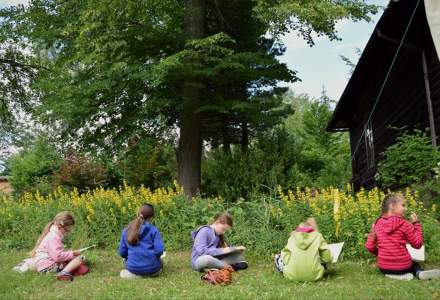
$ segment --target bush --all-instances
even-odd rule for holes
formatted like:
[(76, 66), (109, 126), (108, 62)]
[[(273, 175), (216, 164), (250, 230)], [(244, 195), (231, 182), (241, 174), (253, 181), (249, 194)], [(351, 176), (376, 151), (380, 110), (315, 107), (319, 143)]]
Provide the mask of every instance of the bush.
[(133, 186), (139, 186), (143, 185), (154, 189), (166, 186), (173, 186), (173, 181), (176, 177), (176, 168), (177, 170), (176, 156), (173, 147), (165, 141), (153, 137), (145, 136), (141, 138), (134, 138), (130, 141), (126, 150), (120, 156), (115, 164), (115, 171), (119, 173), (122, 178), (129, 184)]
[[(229, 202), (219, 198), (200, 199), (195, 197), (190, 203), (180, 190), (171, 188), (152, 191), (144, 187), (135, 188), (125, 185), (120, 190), (99, 188), (91, 192), (80, 195), (76, 190), (69, 192), (58, 190), (46, 197), (36, 194), (25, 193), (18, 201), (4, 196), (0, 202), (0, 248), (31, 248), (46, 223), (59, 211), (68, 210), (74, 213), (77, 225), (67, 242), (74, 247), (79, 247), (94, 243), (102, 247), (116, 248), (122, 229), (135, 217), (138, 207), (144, 202), (153, 203), (156, 208), (156, 215), (153, 221), (161, 232), (167, 248), (173, 250), (190, 250), (192, 244), (190, 233), (199, 226), (210, 222), (215, 214), (227, 209), (234, 215), (234, 226), (232, 231), (226, 235), (230, 245), (244, 244), (257, 256), (268, 256), (278, 251), (284, 246), (291, 231), (306, 217), (312, 215), (316, 217), (321, 231), (328, 242), (345, 241), (344, 258), (372, 258), (364, 249), (364, 243), (369, 229), (379, 214), (380, 204), (385, 194), (379, 190), (365, 191), (353, 194), (350, 188), (343, 190), (331, 188), (321, 190), (309, 189), (283, 192), (279, 187), (278, 195), (268, 196), (264, 195), (256, 196), (250, 201)], [(426, 248), (430, 260), (440, 259), (440, 225), (432, 215), (433, 211), (426, 211), (417, 199), (417, 194), (412, 195), (407, 190), (408, 208), (418, 212), (423, 224)]]
[(57, 184), (69, 188), (77, 188), (80, 193), (82, 193), (103, 185), (107, 182), (107, 176), (105, 168), (101, 165), (82, 155), (76, 154), (72, 154), (65, 157), (65, 158), (59, 169), (54, 174), (55, 179)]
[(318, 100), (303, 96), (286, 97), (286, 102), (290, 103), (295, 113), (289, 116), (283, 125), (261, 132), (257, 137), (253, 137), (246, 153), (233, 146), (230, 153), (217, 149), (209, 151), (202, 161), (202, 192), (212, 196), (220, 195), (228, 199), (251, 198), (253, 194), (262, 193), (270, 194), (279, 185), (292, 188), (299, 186), (303, 188), (308, 187), (344, 186), (351, 176), (349, 137), (347, 133), (333, 133), (325, 132), (325, 128), (332, 114), (331, 102), (324, 96)]
[(424, 183), (432, 177), (434, 169), (437, 165), (440, 159), (440, 153), (437, 148), (432, 147), (430, 139), (426, 132), (415, 131), (415, 134), (405, 133), (396, 138), (396, 143), (388, 147), (384, 153), (384, 158), (378, 164), (378, 174), (376, 178), (384, 187), (405, 186), (416, 184)]
[(10, 169), (10, 182), (16, 194), (20, 194), (26, 191), (31, 192), (40, 191), (40, 193), (47, 194), (51, 192), (53, 188), (53, 180), (52, 176), (54, 171), (58, 169), (62, 161), (62, 157), (47, 138), (41, 137), (34, 144), (8, 160), (8, 164)]
[(234, 201), (241, 198), (251, 198), (253, 194), (262, 193), (268, 193), (276, 188), (277, 184), (285, 186), (289, 170), (294, 166), (295, 160), (295, 156), (293, 152), (294, 144), (285, 131), (281, 129), (266, 134), (264, 137), (259, 137), (255, 144), (251, 145), (248, 150), (244, 152), (234, 147), (230, 153), (226, 153), (221, 149), (213, 150), (207, 154), (202, 165), (202, 191), (212, 196), (220, 195), (224, 198)]

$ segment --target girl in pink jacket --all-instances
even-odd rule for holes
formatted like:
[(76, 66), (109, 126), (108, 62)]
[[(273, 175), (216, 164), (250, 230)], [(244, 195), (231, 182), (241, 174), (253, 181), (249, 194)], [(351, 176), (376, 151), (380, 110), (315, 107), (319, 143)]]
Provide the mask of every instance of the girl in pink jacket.
[(384, 199), (382, 205), (382, 214), (373, 225), (365, 246), (368, 251), (377, 257), (377, 263), (380, 270), (385, 276), (393, 279), (410, 280), (415, 276), (422, 280), (440, 278), (440, 270), (435, 269), (433, 270), (423, 271), (419, 265), (413, 261), (405, 245), (409, 244), (414, 248), (418, 249), (422, 247), (423, 243), (423, 237), (422, 228), (417, 216), (414, 212), (408, 222), (403, 217), (406, 210), (405, 203), (403, 196), (398, 194), (389, 194)]
[(83, 264), (84, 258), (79, 250), (73, 250), (65, 251), (64, 249), (63, 240), (64, 236), (71, 232), (75, 223), (72, 214), (65, 211), (57, 214), (52, 221), (47, 224), (37, 241), (35, 246), (31, 253), (36, 267), (37, 271), (42, 273), (57, 272), (57, 280), (72, 281), (73, 277), (72, 273), (81, 269), (81, 273), (85, 273), (88, 271), (87, 267)]

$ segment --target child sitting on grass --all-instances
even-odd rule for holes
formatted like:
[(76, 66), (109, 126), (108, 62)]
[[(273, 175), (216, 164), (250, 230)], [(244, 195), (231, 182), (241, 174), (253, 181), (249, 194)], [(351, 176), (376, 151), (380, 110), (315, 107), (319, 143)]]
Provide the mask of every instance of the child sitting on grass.
[(52, 221), (47, 224), (37, 241), (35, 246), (31, 253), (36, 270), (42, 273), (57, 272), (57, 280), (72, 281), (74, 273), (80, 271), (81, 275), (88, 272), (88, 268), (84, 265), (85, 257), (81, 255), (81, 250), (65, 251), (62, 241), (65, 235), (71, 232), (75, 223), (74, 218), (69, 212), (64, 211), (57, 214)]
[(164, 245), (159, 230), (149, 222), (154, 215), (154, 207), (149, 204), (143, 204), (139, 209), (137, 217), (123, 230), (118, 251), (120, 256), (124, 258), (125, 260), (126, 269), (120, 272), (120, 276), (123, 278), (138, 278), (144, 276), (156, 276), (162, 271), (162, 262), (160, 258), (164, 251)]
[(420, 249), (423, 244), (423, 237), (421, 225), (416, 214), (412, 213), (409, 221), (405, 220), (403, 216), (406, 210), (404, 199), (402, 195), (396, 194), (388, 194), (383, 201), (381, 215), (372, 226), (365, 246), (368, 251), (377, 257), (377, 263), (380, 270), (386, 277), (401, 280), (411, 280), (415, 276), (422, 280), (432, 279), (440, 277), (440, 270), (435, 269), (433, 270), (423, 271), (417, 262), (413, 262), (405, 244), (409, 243), (413, 248)]
[(275, 255), (275, 264), (277, 271), (281, 272), (288, 279), (298, 281), (316, 281), (322, 278), (326, 268), (325, 264), (332, 262), (332, 254), (327, 248), (327, 244), (322, 235), (318, 230), (317, 224), (314, 218), (307, 218), (307, 220), (299, 225), (291, 234), (286, 246), (281, 252), (281, 254)]
[(194, 270), (200, 271), (204, 271), (208, 269), (223, 269), (231, 266), (235, 271), (245, 269), (249, 266), (242, 256), (245, 246), (232, 247), (228, 247), (225, 241), (224, 234), (232, 227), (233, 223), (232, 217), (228, 212), (223, 212), (215, 217), (214, 222), (209, 225), (204, 225), (193, 231), (191, 235), (194, 242), (192, 250), (192, 266)]

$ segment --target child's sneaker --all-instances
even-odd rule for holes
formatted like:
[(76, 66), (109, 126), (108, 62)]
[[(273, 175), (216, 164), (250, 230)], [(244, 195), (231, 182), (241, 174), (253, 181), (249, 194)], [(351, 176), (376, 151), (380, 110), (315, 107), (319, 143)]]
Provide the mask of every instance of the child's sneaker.
[(58, 273), (57, 274), (56, 276), (57, 280), (66, 281), (73, 281), (73, 277), (70, 273), (63, 271), (62, 271)]
[(26, 263), (22, 262), (21, 263), (14, 267), (13, 270), (17, 272), (23, 273), (28, 271), (28, 268)]
[(274, 262), (276, 270), (281, 273), (283, 272), (283, 268), (284, 266), (283, 261), (281, 257), (281, 254), (276, 254), (274, 257)]
[(385, 277), (392, 279), (398, 280), (402, 280), (407, 281), (412, 280), (414, 278), (413, 274), (409, 273), (405, 273), (405, 274), (398, 275), (392, 274), (386, 274)]
[(125, 279), (129, 279), (142, 278), (142, 276), (134, 274), (135, 273), (132, 273), (126, 269), (124, 269), (120, 271), (120, 277)]
[(433, 270), (419, 271), (417, 275), (420, 280), (426, 280), (440, 278), (440, 270), (438, 269), (431, 269)]
[(233, 271), (243, 270), (248, 268), (248, 263), (246, 261), (242, 261), (240, 262), (231, 264), (231, 267), (235, 270)]

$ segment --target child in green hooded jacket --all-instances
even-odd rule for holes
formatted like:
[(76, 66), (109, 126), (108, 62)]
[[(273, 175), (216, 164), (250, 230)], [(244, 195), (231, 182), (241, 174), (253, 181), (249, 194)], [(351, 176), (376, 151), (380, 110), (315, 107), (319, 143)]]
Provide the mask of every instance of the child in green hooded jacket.
[(332, 256), (322, 235), (318, 230), (318, 227), (314, 218), (308, 218), (305, 222), (301, 223), (291, 234), (286, 246), (281, 252), (282, 253), (275, 256), (275, 261), (276, 269), (280, 272), (288, 279), (298, 281), (316, 281), (322, 278), (326, 269), (325, 264), (332, 262)]

